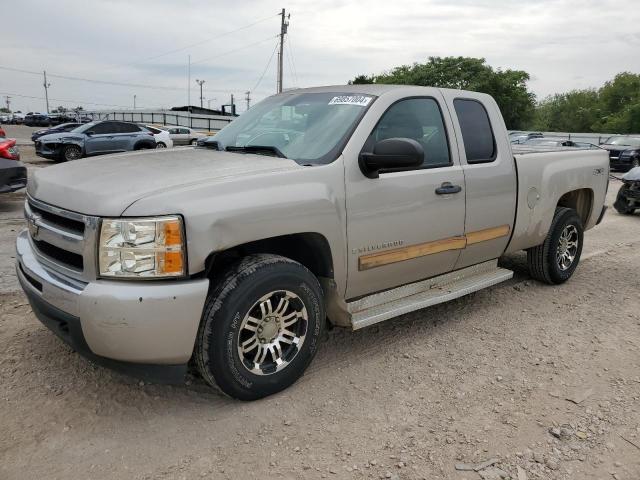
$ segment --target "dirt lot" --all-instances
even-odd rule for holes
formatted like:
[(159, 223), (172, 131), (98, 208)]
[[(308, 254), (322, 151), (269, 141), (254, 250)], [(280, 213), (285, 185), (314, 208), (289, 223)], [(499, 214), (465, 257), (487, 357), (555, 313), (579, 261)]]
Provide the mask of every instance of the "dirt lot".
[[(603, 224), (587, 233), (583, 260), (571, 282), (552, 288), (528, 279), (522, 254), (506, 258), (503, 263), (517, 272), (513, 280), (447, 304), (420, 311), (355, 333), (337, 329), (329, 331), (310, 370), (295, 386), (280, 394), (252, 403), (235, 402), (213, 393), (196, 377), (180, 387), (145, 384), (95, 366), (71, 351), (35, 319), (13, 276), (12, 241), (20, 224), (22, 194), (0, 197), (0, 477), (4, 479), (192, 479), (296, 478), (499, 479), (640, 479), (640, 313), (638, 298), (640, 262), (640, 216), (623, 217), (610, 210)], [(477, 472), (456, 470), (456, 464), (476, 464), (493, 459), (496, 463)], [(620, 183), (611, 181), (608, 205)], [(23, 147), (24, 160), (34, 160), (28, 147)]]

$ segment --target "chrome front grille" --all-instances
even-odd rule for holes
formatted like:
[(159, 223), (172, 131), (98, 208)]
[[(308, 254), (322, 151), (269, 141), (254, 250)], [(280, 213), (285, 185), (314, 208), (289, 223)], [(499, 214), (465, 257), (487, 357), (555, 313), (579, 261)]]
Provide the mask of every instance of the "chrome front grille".
[(50, 269), (69, 277), (84, 281), (89, 281), (96, 278), (96, 255), (95, 251), (98, 232), (99, 221), (97, 217), (88, 216), (49, 205), (27, 196), (25, 204), (25, 216), (27, 223), (30, 241), (39, 261)]

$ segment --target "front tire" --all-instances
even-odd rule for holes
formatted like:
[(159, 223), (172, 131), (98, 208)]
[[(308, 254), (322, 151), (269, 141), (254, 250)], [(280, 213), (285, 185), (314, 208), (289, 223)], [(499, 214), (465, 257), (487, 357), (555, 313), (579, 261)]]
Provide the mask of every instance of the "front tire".
[(533, 278), (549, 284), (561, 284), (568, 280), (573, 274), (579, 262), (582, 250), (584, 229), (580, 218), (575, 210), (563, 207), (557, 207), (547, 236), (542, 244), (527, 250), (527, 259), (530, 272)]
[(156, 145), (156, 149), (162, 149), (167, 148), (165, 143), (163, 142), (157, 142)]
[(193, 139), (190, 141), (190, 145), (195, 146), (197, 146), (198, 141), (197, 139)]
[(64, 147), (62, 151), (61, 160), (64, 161), (72, 161), (80, 159), (82, 156), (82, 151), (79, 146), (73, 145), (69, 145)]
[(634, 213), (636, 209), (635, 204), (633, 201), (628, 200), (626, 193), (628, 189), (628, 185), (622, 185), (618, 192), (616, 200), (614, 203), (614, 208), (621, 214), (626, 215), (630, 215)]
[(210, 293), (206, 301), (195, 347), (195, 363), (205, 381), (230, 396), (242, 400), (255, 400), (283, 390), (295, 382), (303, 373), (315, 355), (325, 324), (325, 314), (322, 290), (316, 277), (304, 266), (292, 260), (276, 255), (260, 254), (247, 256), (229, 269)]

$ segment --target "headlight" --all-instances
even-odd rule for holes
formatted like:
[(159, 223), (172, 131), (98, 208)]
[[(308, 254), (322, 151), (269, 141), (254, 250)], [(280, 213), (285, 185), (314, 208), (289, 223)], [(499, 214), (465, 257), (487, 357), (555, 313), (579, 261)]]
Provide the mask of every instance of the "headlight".
[(99, 273), (101, 277), (130, 278), (160, 278), (185, 276), (186, 272), (184, 239), (182, 219), (176, 215), (167, 217), (130, 219), (103, 219), (100, 233), (99, 248)]

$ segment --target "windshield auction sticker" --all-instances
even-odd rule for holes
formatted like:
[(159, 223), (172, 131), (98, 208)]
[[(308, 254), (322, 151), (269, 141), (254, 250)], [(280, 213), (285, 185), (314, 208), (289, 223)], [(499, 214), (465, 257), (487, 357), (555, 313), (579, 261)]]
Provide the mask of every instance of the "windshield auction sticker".
[(345, 95), (341, 96), (335, 96), (329, 101), (328, 105), (353, 105), (365, 107), (370, 103), (372, 97), (368, 96), (360, 95)]

